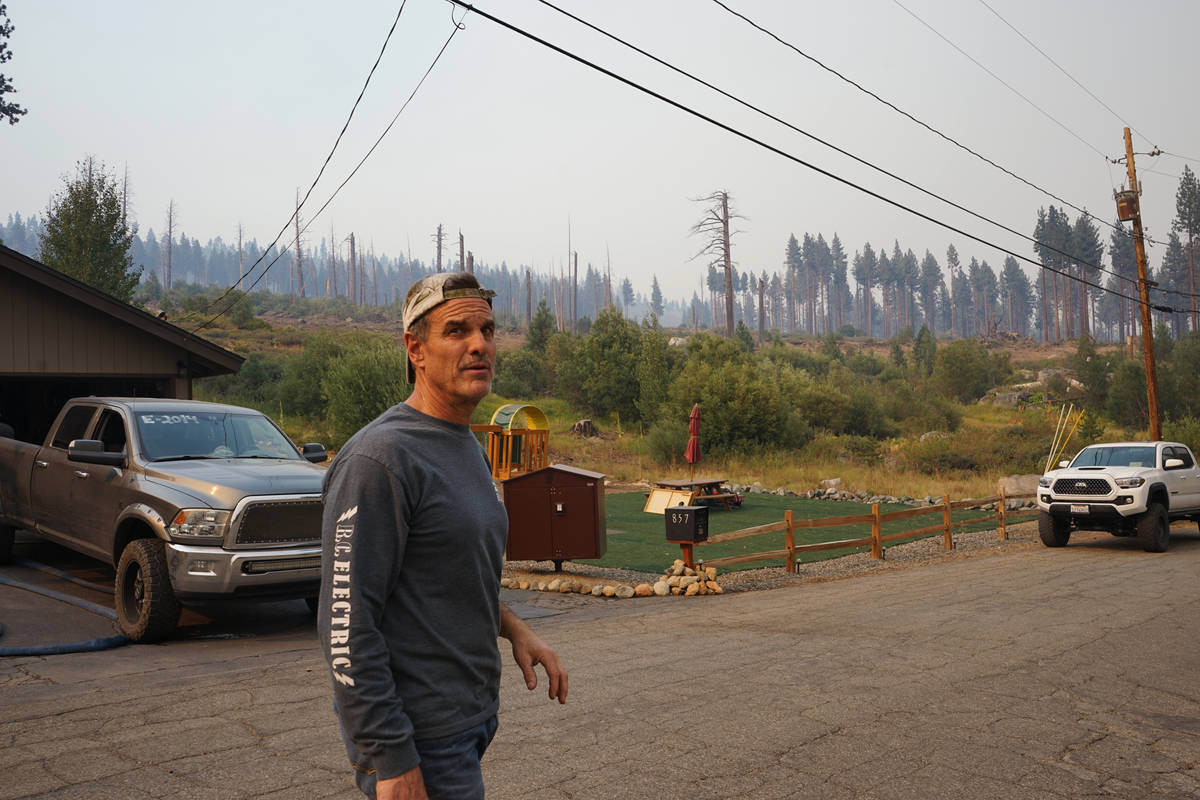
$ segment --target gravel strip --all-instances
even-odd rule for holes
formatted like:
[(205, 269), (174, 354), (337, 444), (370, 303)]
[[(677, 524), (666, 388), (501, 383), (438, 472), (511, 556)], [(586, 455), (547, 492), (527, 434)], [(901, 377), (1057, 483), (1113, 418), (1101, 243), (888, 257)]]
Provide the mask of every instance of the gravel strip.
[[(911, 542), (886, 547), (884, 561), (875, 561), (867, 552), (799, 564), (798, 574), (788, 574), (782, 566), (719, 573), (717, 581), (726, 592), (763, 590), (806, 583), (819, 582), (896, 569), (908, 568), (919, 565), (1027, 549), (1037, 542), (1036, 523), (1028, 522), (1008, 526), (1008, 541), (1001, 541), (996, 530), (954, 534), (955, 550), (945, 551), (943, 536), (937, 535)], [(505, 562), (503, 574), (510, 577), (534, 576), (548, 581), (556, 577), (570, 576), (581, 581), (635, 585), (639, 583), (654, 583), (662, 574), (600, 567), (564, 561), (562, 573), (554, 573), (551, 562)]]

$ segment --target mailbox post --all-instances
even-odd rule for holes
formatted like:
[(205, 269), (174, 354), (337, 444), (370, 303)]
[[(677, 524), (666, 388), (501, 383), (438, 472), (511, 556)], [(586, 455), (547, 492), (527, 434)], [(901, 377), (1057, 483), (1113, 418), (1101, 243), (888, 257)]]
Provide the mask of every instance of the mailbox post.
[(681, 544), (685, 563), (690, 567), (694, 567), (693, 545), (708, 540), (708, 506), (670, 506), (664, 509), (666, 541)]

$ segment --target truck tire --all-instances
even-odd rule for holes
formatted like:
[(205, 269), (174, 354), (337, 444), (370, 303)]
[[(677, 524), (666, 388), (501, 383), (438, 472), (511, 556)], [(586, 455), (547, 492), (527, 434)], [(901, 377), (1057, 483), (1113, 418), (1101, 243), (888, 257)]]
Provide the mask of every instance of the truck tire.
[(118, 563), (115, 586), (115, 603), (119, 626), (122, 633), (135, 642), (153, 642), (168, 637), (175, 628), (182, 609), (171, 586), (162, 544), (158, 539), (144, 538), (133, 540), (127, 544)]
[(1055, 517), (1045, 512), (1040, 512), (1038, 522), (1039, 535), (1044, 545), (1048, 547), (1062, 547), (1067, 545), (1070, 537), (1070, 523), (1069, 519)]
[(1137, 533), (1140, 544), (1146, 552), (1165, 552), (1168, 548), (1170, 534), (1169, 529), (1170, 524), (1166, 512), (1160, 504), (1151, 504), (1145, 513), (1138, 518), (1137, 525)]
[(5, 564), (10, 560), (16, 532), (15, 527), (0, 525), (0, 564)]

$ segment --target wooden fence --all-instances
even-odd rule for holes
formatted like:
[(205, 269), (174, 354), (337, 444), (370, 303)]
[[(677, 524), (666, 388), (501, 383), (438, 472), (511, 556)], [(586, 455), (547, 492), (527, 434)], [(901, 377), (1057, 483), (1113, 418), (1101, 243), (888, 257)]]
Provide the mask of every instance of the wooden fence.
[[(956, 528), (996, 519), (999, 538), (1007, 541), (1006, 524), (1024, 520), (1029, 514), (1036, 514), (1036, 509), (1011, 512), (1005, 509), (1006, 500), (1034, 498), (1034, 493), (1006, 495), (1002, 492), (997, 496), (953, 501), (944, 495), (940, 504), (885, 513), (881, 513), (879, 504), (873, 504), (871, 513), (829, 518), (795, 520), (791, 510), (785, 511), (785, 520), (712, 536), (702, 543), (681, 543), (682, 559), (688, 566), (695, 567), (694, 548), (752, 537), (780, 531), (784, 532), (784, 549), (704, 560), (704, 565), (718, 567), (765, 560), (784, 559), (788, 572), (796, 572), (796, 553), (870, 546), (872, 558), (882, 560), (885, 556), (885, 543), (919, 537), (939, 532), (943, 533), (945, 550), (954, 549), (953, 532)], [(795, 531), (820, 529), (866, 524), (871, 524), (871, 535), (867, 537), (795, 545)], [(937, 524), (917, 529), (883, 533), (885, 523), (939, 513), (942, 520)], [(996, 511), (969, 520), (951, 521), (951, 511), (958, 509), (979, 507), (996, 503)]]

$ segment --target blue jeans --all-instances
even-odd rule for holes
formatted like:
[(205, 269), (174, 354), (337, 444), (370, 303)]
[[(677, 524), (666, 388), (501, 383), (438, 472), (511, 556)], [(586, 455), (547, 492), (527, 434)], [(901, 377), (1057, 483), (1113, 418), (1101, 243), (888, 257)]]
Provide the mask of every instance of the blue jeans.
[[(416, 739), (415, 744), (420, 757), (420, 768), (429, 800), (484, 800), (484, 787), (481, 769), (481, 760), (498, 727), (498, 719), (494, 716), (476, 727), (455, 735), (433, 739)], [(355, 772), (355, 778), (359, 789), (369, 798), (375, 798), (376, 778), (374, 773)]]

